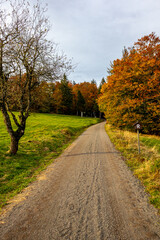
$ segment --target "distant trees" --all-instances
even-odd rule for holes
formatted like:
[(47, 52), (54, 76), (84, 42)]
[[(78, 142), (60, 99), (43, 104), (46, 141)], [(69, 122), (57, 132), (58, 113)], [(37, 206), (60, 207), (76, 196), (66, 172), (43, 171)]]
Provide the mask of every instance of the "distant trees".
[[(82, 115), (89, 116), (96, 116), (98, 117), (98, 106), (96, 102), (96, 100), (98, 96), (98, 89), (95, 83), (84, 82), (79, 84), (74, 83), (74, 84), (68, 81), (66, 75), (64, 75), (62, 80), (53, 84), (53, 96), (52, 94), (54, 104), (55, 112), (57, 113)], [(95, 108), (95, 104), (96, 106), (97, 108)]]
[[(98, 89), (96, 85), (95, 81), (90, 83), (89, 82), (85, 82), (78, 84), (74, 85), (73, 87), (73, 91), (76, 104), (76, 106), (78, 106), (78, 95), (78, 91), (80, 91), (82, 96), (83, 96), (85, 102), (84, 107), (84, 109), (85, 115), (92, 116), (98, 116), (97, 108), (96, 110), (95, 108), (96, 102), (98, 95)], [(77, 110), (80, 111), (78, 108), (79, 107), (76, 107), (75, 111), (77, 112)], [(79, 99), (80, 97), (79, 95)], [(80, 95), (80, 92), (79, 94)]]
[[(9, 152), (11, 154), (16, 154), (20, 138), (24, 135), (26, 123), (31, 107), (34, 94), (34, 90), (41, 81), (52, 81), (58, 79), (63, 76), (63, 74), (72, 68), (70, 60), (68, 61), (64, 55), (59, 56), (56, 51), (56, 44), (47, 40), (47, 34), (50, 28), (48, 19), (45, 15), (46, 9), (37, 2), (32, 8), (26, 0), (15, 0), (9, 2), (10, 5), (6, 11), (5, 6), (1, 0), (0, 5), (0, 107), (2, 111), (8, 132), (11, 137), (11, 144)], [(19, 110), (19, 116), (15, 115), (12, 110), (16, 109)], [(13, 128), (13, 121), (17, 129)]]
[(78, 90), (77, 99), (77, 107), (76, 105), (77, 112), (77, 116), (79, 112), (81, 112), (81, 116), (83, 116), (83, 112), (85, 112), (85, 100), (80, 90)]
[(34, 89), (34, 93), (32, 95), (32, 102), (31, 106), (30, 111), (35, 112), (54, 112), (55, 110), (53, 95), (54, 87), (54, 83), (45, 81), (41, 81)]
[(72, 90), (72, 86), (69, 82), (66, 75), (64, 73), (63, 78), (61, 81), (60, 88), (62, 96), (61, 103), (61, 111), (59, 112), (66, 114), (71, 114), (72, 112), (72, 107), (73, 97)]
[[(99, 89), (95, 83), (85, 82), (78, 84), (70, 82), (65, 73), (60, 80), (55, 82), (40, 81), (35, 87), (33, 91), (32, 98), (32, 102), (30, 110), (34, 112), (48, 112), (66, 114), (72, 114), (88, 116), (99, 116), (99, 112), (97, 102), (97, 100)], [(16, 111), (17, 109), (17, 105), (12, 105)], [(13, 82), (12, 88), (15, 83)]]
[(124, 49), (122, 58), (115, 60), (111, 66), (110, 70), (110, 74), (107, 79), (107, 82), (103, 84), (100, 97), (98, 101), (99, 105), (101, 111), (103, 111), (108, 122), (112, 124), (121, 128), (127, 128), (132, 129), (134, 124), (137, 120), (141, 122), (143, 128), (143, 132), (148, 133), (160, 134), (160, 38), (153, 33), (143, 37), (136, 42), (132, 48)]

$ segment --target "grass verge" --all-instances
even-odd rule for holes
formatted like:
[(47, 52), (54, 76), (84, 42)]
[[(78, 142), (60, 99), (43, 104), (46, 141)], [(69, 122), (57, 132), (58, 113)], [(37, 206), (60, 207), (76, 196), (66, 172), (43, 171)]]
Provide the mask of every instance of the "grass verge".
[(18, 152), (16, 156), (11, 156), (5, 155), (8, 149), (10, 144), (10, 139), (3, 121), (2, 113), (0, 111), (0, 208), (6, 204), (10, 199), (18, 193), (36, 178), (37, 174), (44, 169), (51, 163), (53, 162), (56, 157), (60, 155), (65, 148), (90, 125), (98, 123), (100, 119), (92, 118), (83, 118), (75, 116), (71, 116), (51, 114), (31, 114), (27, 122), (26, 130), (25, 134), (20, 141), (19, 148)]
[(137, 134), (128, 131), (124, 131), (114, 128), (110, 125), (106, 124), (106, 130), (111, 140), (114, 144), (116, 148), (120, 151), (125, 158), (126, 162), (133, 172), (141, 181), (145, 187), (146, 191), (150, 194), (150, 202), (157, 208), (160, 214), (160, 137), (154, 136), (144, 135), (140, 135), (140, 140), (141, 152), (142, 153), (138, 154), (137, 145)]

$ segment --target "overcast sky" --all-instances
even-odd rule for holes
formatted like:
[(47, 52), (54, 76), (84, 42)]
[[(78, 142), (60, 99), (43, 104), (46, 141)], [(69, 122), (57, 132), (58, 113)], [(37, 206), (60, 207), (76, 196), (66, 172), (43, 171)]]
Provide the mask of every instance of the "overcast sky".
[(94, 78), (99, 83), (103, 77), (107, 77), (107, 69), (110, 65), (110, 62), (122, 56), (122, 50), (124, 46), (128, 47), (132, 46), (138, 39), (153, 32), (160, 36), (160, 0), (43, 0), (48, 3), (48, 12), (50, 20), (52, 24), (52, 29), (50, 34), (55, 42), (59, 43), (59, 47), (66, 53), (69, 58), (73, 58), (73, 63), (77, 63), (78, 65), (73, 73), (69, 76), (69, 80), (74, 80), (76, 83), (86, 81), (90, 81)]

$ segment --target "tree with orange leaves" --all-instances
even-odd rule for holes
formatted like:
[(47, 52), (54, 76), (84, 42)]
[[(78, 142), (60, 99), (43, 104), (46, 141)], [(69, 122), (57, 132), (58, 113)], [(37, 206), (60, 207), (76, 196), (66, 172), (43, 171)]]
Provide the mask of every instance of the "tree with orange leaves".
[(101, 91), (101, 94), (98, 101), (100, 110), (105, 112), (105, 114), (107, 121), (118, 127), (123, 128), (127, 128), (132, 129), (132, 126), (137, 120), (141, 122), (143, 127), (143, 132), (148, 133), (160, 134), (160, 65), (160, 38), (153, 33), (151, 35), (145, 36), (140, 39), (134, 44), (133, 48), (124, 49), (122, 58), (115, 60), (111, 66), (110, 73), (107, 79), (107, 83), (104, 84)]
[[(77, 103), (78, 99), (78, 91), (80, 91), (82, 96), (83, 96), (85, 102), (84, 111), (86, 115), (91, 116), (96, 116), (96, 113), (98, 116), (98, 107), (96, 107), (97, 103), (96, 104), (96, 100), (98, 96), (98, 89), (96, 85), (96, 83), (92, 82), (82, 82), (84, 83), (77, 84), (73, 86), (73, 90), (75, 101)], [(76, 111), (78, 110), (77, 105), (77, 104), (75, 104)]]

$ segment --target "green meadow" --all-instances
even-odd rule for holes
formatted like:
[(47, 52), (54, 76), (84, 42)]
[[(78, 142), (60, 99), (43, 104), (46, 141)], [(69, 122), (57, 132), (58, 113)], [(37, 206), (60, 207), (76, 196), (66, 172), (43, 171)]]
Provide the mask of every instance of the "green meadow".
[(53, 162), (56, 157), (59, 156), (66, 147), (89, 126), (98, 123), (100, 119), (92, 118), (83, 118), (75, 116), (60, 115), (52, 114), (48, 114), (34, 113), (28, 118), (26, 128), (25, 134), (20, 140), (18, 153), (14, 156), (10, 156), (5, 153), (9, 150), (10, 143), (10, 139), (9, 135), (6, 130), (3, 119), (2, 113), (0, 111), (0, 207), (4, 206), (13, 196), (19, 192), (35, 179), (37, 174), (41, 171), (46, 168), (46, 166)]

